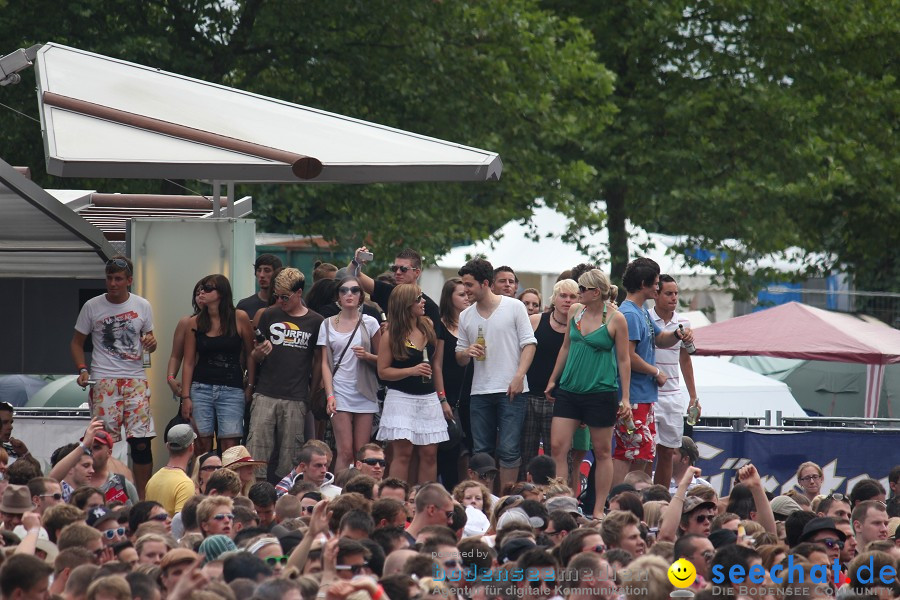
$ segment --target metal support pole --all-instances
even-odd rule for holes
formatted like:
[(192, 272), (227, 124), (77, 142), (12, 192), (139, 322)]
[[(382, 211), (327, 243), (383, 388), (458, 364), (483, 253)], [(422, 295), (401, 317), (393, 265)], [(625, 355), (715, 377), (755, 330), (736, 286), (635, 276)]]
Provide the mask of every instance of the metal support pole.
[(220, 204), (221, 188), (221, 183), (217, 180), (213, 180), (212, 184), (213, 186), (213, 218), (220, 218), (221, 216)]
[(227, 205), (226, 216), (229, 218), (235, 218), (235, 185), (233, 181), (229, 181), (226, 186), (227, 192)]

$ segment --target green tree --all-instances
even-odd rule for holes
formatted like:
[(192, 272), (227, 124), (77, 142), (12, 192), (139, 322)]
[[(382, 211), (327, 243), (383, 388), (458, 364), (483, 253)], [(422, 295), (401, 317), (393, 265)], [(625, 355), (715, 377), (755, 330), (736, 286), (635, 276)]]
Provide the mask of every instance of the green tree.
[[(575, 21), (538, 8), (534, 0), (488, 0), (477, 2), (399, 2), (384, 0), (347, 0), (335, 3), (307, 2), (131, 2), (108, 0), (65, 4), (57, 19), (44, 19), (52, 4), (40, 1), (29, 4), (17, 15), (0, 15), (0, 32), (15, 45), (55, 41), (339, 113), (498, 152), (504, 162), (504, 175), (498, 183), (449, 184), (242, 186), (238, 193), (254, 195), (261, 229), (327, 235), (346, 248), (367, 239), (382, 258), (403, 245), (414, 246), (431, 258), (446, 251), (456, 242), (482, 238), (511, 218), (527, 218), (537, 197), (553, 205), (569, 205), (588, 188), (595, 172), (578, 153), (583, 140), (597, 137), (611, 117), (612, 76), (597, 63), (591, 36)], [(13, 156), (19, 163), (38, 165), (42, 151), (35, 124), (27, 121), (4, 136), (15, 140)], [(133, 189), (148, 183), (87, 182), (98, 188)], [(24, 84), (17, 92), (17, 104), (37, 114)], [(47, 185), (51, 180), (38, 171), (37, 179)]]
[(585, 143), (589, 161), (598, 173), (595, 196), (606, 201), (614, 279), (619, 277), (628, 259), (625, 218), (651, 230), (691, 236), (686, 246), (729, 250), (711, 262), (740, 292), (747, 293), (774, 275), (766, 270), (753, 274), (746, 268), (756, 257), (798, 246), (833, 258), (797, 268), (829, 268), (834, 264), (850, 269), (859, 285), (875, 289), (896, 289), (900, 279), (896, 252), (886, 252), (874, 239), (897, 240), (899, 165), (894, 141), (898, 123), (898, 1), (890, 0), (851, 4), (834, 0), (792, 2), (683, 0), (630, 0), (623, 2), (548, 0), (543, 5), (564, 17), (577, 16), (594, 35), (599, 60), (616, 74), (615, 119), (598, 137)]

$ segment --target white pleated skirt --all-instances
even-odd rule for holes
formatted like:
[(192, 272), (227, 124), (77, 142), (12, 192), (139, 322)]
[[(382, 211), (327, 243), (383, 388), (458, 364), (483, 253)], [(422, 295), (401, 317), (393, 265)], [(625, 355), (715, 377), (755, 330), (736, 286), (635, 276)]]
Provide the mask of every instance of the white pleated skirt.
[(378, 432), (376, 437), (379, 441), (408, 440), (415, 445), (426, 445), (439, 443), (448, 440), (447, 424), (436, 393), (425, 395), (413, 395), (388, 388), (385, 399)]

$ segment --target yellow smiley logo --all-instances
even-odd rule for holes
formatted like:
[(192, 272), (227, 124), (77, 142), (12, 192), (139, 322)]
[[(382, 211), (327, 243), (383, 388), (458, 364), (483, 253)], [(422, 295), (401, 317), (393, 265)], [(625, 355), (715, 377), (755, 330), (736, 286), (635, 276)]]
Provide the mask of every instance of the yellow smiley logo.
[(677, 588), (686, 588), (693, 584), (696, 578), (697, 573), (693, 564), (684, 558), (681, 558), (673, 563), (668, 570), (668, 577), (673, 586)]

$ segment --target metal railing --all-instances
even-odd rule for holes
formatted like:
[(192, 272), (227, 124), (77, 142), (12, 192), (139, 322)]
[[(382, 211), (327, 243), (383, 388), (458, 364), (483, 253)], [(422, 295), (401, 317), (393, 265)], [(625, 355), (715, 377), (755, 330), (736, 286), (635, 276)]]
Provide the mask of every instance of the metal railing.
[(900, 431), (900, 418), (831, 417), (783, 417), (781, 411), (775, 411), (774, 416), (771, 411), (767, 410), (764, 417), (702, 417), (696, 427), (700, 429), (744, 431), (764, 430), (771, 431), (848, 431), (863, 432)]

